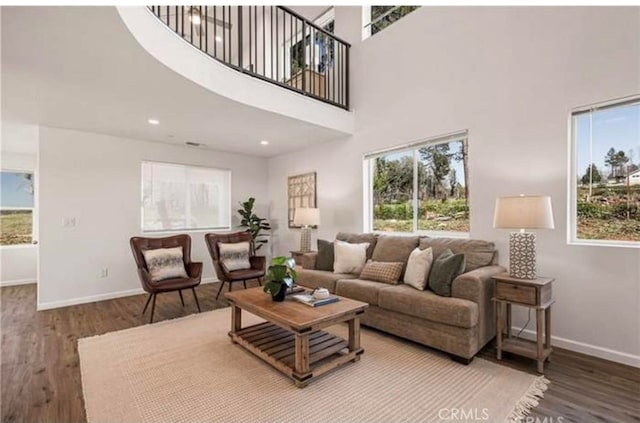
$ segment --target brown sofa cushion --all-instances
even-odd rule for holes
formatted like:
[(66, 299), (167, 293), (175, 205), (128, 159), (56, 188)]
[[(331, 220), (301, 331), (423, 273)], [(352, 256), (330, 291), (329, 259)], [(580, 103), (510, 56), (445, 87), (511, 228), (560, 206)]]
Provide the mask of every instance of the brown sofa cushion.
[(367, 255), (366, 260), (371, 259), (375, 248), (378, 236), (377, 234), (369, 233), (359, 234), (340, 232), (336, 235), (336, 239), (338, 240), (356, 244), (363, 243), (369, 243), (369, 247), (367, 249)]
[(361, 279), (381, 282), (396, 285), (398, 282), (402, 272), (403, 264), (402, 262), (378, 262), (369, 260), (365, 265), (359, 277)]
[(391, 287), (391, 285), (385, 283), (358, 279), (351, 279), (347, 280), (338, 280), (336, 284), (336, 294), (345, 297), (368, 303), (371, 305), (378, 305), (378, 294), (382, 289)]
[(441, 297), (430, 291), (420, 291), (406, 285), (388, 286), (379, 291), (378, 305), (382, 308), (393, 311), (436, 322), (458, 327), (469, 328), (475, 327), (478, 323), (478, 305), (474, 302), (462, 299), (449, 297)]
[(313, 289), (322, 287), (323, 288), (327, 288), (331, 293), (335, 293), (336, 281), (340, 279), (345, 279), (356, 278), (358, 275), (342, 274), (337, 274), (332, 272), (319, 270), (315, 270), (303, 268), (297, 268), (297, 283), (305, 287)]
[(432, 246), (433, 250), (433, 255), (434, 261), (443, 252), (448, 248), (455, 254), (464, 253), (465, 257), (465, 267), (464, 272), (474, 270), (480, 267), (487, 266), (494, 263), (494, 259), (496, 254), (495, 243), (481, 240), (469, 239), (429, 237), (427, 236), (420, 239), (419, 249), (425, 249)]
[(413, 236), (385, 235), (380, 235), (378, 239), (372, 258), (374, 261), (387, 262), (403, 262), (402, 277), (404, 273), (408, 259), (411, 253), (419, 245), (419, 237)]

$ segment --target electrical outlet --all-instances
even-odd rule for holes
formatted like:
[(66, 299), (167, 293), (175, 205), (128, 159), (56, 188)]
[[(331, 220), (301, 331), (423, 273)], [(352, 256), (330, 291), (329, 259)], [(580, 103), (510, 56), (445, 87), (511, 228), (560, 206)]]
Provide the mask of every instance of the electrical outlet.
[(74, 217), (65, 217), (63, 221), (63, 226), (66, 227), (75, 227), (76, 225), (76, 218)]
[(108, 276), (108, 268), (104, 267), (106, 268), (101, 268), (99, 272), (99, 277), (102, 278), (107, 278)]

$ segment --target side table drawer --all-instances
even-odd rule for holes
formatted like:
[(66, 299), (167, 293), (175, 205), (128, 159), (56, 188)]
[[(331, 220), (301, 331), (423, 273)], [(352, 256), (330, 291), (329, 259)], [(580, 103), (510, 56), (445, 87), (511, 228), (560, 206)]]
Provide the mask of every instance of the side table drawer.
[(533, 305), (537, 305), (536, 296), (536, 291), (535, 287), (521, 286), (503, 282), (498, 282), (496, 285), (496, 296), (498, 299)]

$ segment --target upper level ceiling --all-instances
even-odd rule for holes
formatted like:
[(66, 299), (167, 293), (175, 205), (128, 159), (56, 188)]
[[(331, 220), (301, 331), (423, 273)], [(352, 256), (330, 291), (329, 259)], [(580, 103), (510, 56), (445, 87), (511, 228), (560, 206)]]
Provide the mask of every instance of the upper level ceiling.
[[(173, 71), (150, 55), (133, 37), (114, 7), (2, 7), (2, 120), (82, 130), (166, 143), (196, 142), (217, 150), (265, 156), (271, 156), (303, 148), (311, 144), (347, 136), (345, 132), (244, 104), (210, 91)], [(274, 86), (282, 93), (284, 101), (296, 100), (300, 95)], [(159, 119), (160, 125), (149, 125), (148, 118)], [(269, 140), (269, 146), (260, 145), (260, 140)], [(239, 73), (238, 78), (252, 78)], [(193, 48), (185, 43), (185, 48)]]

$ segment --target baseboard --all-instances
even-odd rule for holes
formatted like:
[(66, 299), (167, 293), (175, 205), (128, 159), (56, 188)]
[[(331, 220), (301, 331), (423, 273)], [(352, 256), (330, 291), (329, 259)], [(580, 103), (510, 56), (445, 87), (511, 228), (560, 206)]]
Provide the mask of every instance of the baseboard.
[[(46, 310), (82, 304), (107, 300), (142, 294), (145, 292), (142, 288), (136, 288), (134, 289), (126, 290), (89, 296), (73, 298), (65, 300), (56, 301), (50, 302), (38, 303), (37, 308), (38, 311)], [(218, 278), (206, 278), (201, 281), (201, 284), (205, 284), (217, 282)]]
[[(554, 346), (568, 350), (588, 355), (623, 364), (635, 367), (640, 368), (640, 356), (630, 354), (593, 345), (556, 336), (551, 336), (552, 346)], [(530, 340), (535, 340), (536, 336), (535, 332), (528, 329), (522, 331), (521, 337)], [(522, 329), (517, 327), (513, 327), (513, 332), (517, 333)]]
[(36, 279), (19, 279), (21, 280), (0, 281), (0, 287), (16, 286), (19, 285), (34, 284), (36, 283)]

